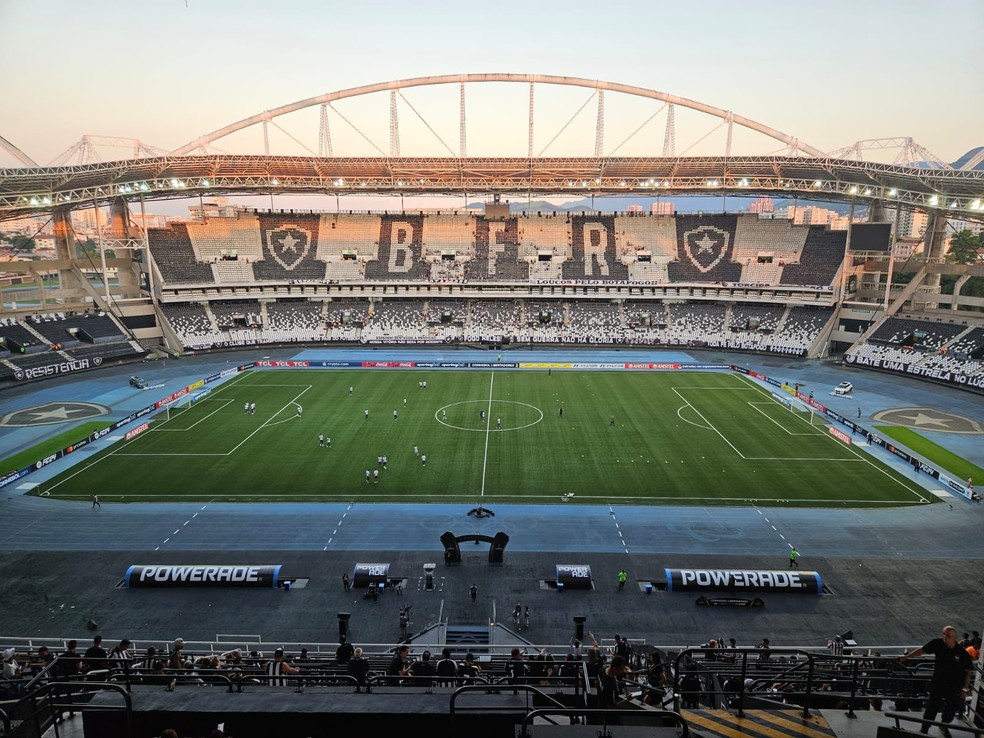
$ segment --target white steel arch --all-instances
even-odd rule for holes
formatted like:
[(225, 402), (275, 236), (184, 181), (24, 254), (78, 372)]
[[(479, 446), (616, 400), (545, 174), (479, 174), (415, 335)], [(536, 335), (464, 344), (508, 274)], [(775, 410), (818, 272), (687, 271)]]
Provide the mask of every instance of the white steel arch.
[(745, 117), (717, 107), (668, 93), (631, 85), (583, 78), (551, 75), (502, 73), (483, 73), (430, 76), (384, 82), (336, 91), (305, 99), (256, 114), (197, 138), (175, 149), (172, 154), (185, 155), (197, 150), (207, 154), (206, 145), (257, 124), (267, 125), (272, 119), (314, 106), (325, 105), (340, 100), (388, 91), (394, 94), (405, 88), (439, 85), (499, 82), (528, 84), (531, 88), (531, 117), (532, 113), (532, 87), (537, 84), (570, 86), (593, 89), (599, 92), (608, 91), (661, 101), (671, 106), (677, 105), (720, 118), (724, 124), (735, 124), (782, 142), (793, 152), (816, 157), (824, 157), (824, 152), (785, 133)]

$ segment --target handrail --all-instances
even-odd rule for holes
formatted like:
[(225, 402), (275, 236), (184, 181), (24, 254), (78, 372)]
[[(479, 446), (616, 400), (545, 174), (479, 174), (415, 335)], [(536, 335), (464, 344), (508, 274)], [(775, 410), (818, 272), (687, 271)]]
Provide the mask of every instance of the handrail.
[(925, 720), (920, 716), (906, 713), (886, 712), (884, 716), (895, 720), (895, 728), (902, 729), (899, 723), (903, 721), (908, 722), (918, 723), (922, 728), (937, 727), (951, 731), (955, 730), (973, 735), (977, 738), (984, 736), (984, 729), (970, 725), (965, 725), (953, 722), (949, 723)]
[[(494, 691), (501, 692), (503, 688), (510, 690), (515, 694), (522, 692), (529, 696), (534, 696), (546, 701), (559, 710), (565, 710), (569, 708), (548, 695), (538, 688), (528, 684), (503, 684), (498, 682), (494, 685), (465, 685), (454, 690), (449, 701), (449, 712), (451, 720), (451, 738), (456, 738), (456, 713), (458, 696), (470, 692), (476, 692), (489, 693), (489, 686), (494, 686)], [(488, 706), (483, 706), (482, 710), (487, 710)]]
[(644, 716), (648, 718), (665, 718), (672, 717), (678, 725), (680, 738), (689, 738), (689, 725), (684, 717), (677, 712), (664, 710), (642, 710), (619, 708), (606, 709), (592, 708), (579, 709), (575, 708), (566, 708), (558, 710), (546, 708), (539, 708), (531, 711), (524, 717), (520, 725), (519, 736), (526, 737), (530, 735), (529, 726), (535, 718), (553, 715), (568, 715), (574, 717), (599, 715), (605, 717), (598, 732), (598, 736), (608, 736), (608, 718), (622, 716), (629, 716), (636, 718)]

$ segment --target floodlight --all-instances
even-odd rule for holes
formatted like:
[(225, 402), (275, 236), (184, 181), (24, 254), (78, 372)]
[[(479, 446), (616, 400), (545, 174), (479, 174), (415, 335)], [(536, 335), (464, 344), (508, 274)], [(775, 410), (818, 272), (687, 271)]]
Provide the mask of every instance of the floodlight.
[(851, 194), (855, 194), (859, 191), (857, 186), (851, 186), (849, 190), (850, 195)]
[(893, 189), (889, 190), (888, 195), (890, 197), (896, 197), (897, 193), (897, 191), (895, 188), (891, 188)]
[(818, 189), (822, 188), (823, 184), (821, 180), (816, 180), (814, 183), (814, 187)]
[(938, 198), (936, 195), (932, 195), (929, 199), (929, 204), (933, 206), (937, 205), (938, 203)]

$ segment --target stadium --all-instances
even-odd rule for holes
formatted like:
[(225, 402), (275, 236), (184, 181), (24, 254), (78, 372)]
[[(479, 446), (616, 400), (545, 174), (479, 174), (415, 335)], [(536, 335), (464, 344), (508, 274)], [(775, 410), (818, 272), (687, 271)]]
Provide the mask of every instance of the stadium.
[[(541, 75), (464, 74), (391, 81), (305, 99), (232, 123), (168, 152), (141, 148), (129, 159), (40, 166), (6, 140), (24, 166), (0, 170), (0, 219), (43, 215), (53, 223), (56, 258), (4, 260), (0, 397), (3, 647), (35, 667), (5, 681), (0, 735), (157, 735), (170, 726), (183, 735), (307, 735), (348, 728), (504, 735), (533, 730), (719, 735), (905, 735), (920, 728), (932, 664), (896, 660), (948, 622), (967, 632), (980, 627), (981, 504), (973, 482), (984, 478), (984, 323), (978, 291), (984, 266), (946, 260), (954, 223), (984, 220), (979, 154), (957, 167), (863, 161), (850, 151), (828, 153), (759, 122), (690, 99), (618, 83)], [(529, 150), (468, 157), (466, 111), (486, 84), (517, 85), (529, 97)], [(534, 150), (534, 91), (552, 86), (589, 93), (596, 107), (593, 154), (547, 158)], [(431, 123), (404, 95), (444, 85), (460, 97), (454, 155), (401, 155), (399, 103)], [(663, 107), (662, 154), (607, 155), (618, 96)], [(365, 122), (366, 139), (382, 125), (390, 152), (337, 154), (330, 122), (345, 102), (380, 95), (390, 102), (388, 121)], [(616, 708), (600, 716), (592, 641), (600, 653), (617, 652), (624, 636), (633, 669)], [(844, 229), (746, 212), (754, 197), (838, 205), (846, 212)], [(317, 111), (318, 155), (272, 153), (267, 140), (278, 118)], [(462, 662), (472, 653), (483, 672), (436, 681), (426, 668), (388, 674), (399, 644)], [(728, 132), (719, 154), (676, 155), (676, 115), (708, 115)], [(85, 675), (61, 672), (70, 639), (84, 649), (96, 633), (128, 652), (88, 656)], [(190, 216), (150, 227), (147, 204), (188, 198)], [(353, 676), (336, 652), (343, 635), (365, 650), (370, 677)], [(95, 255), (82, 253), (77, 214), (104, 213)], [(925, 218), (920, 256), (899, 256), (900, 223)], [(736, 153), (731, 144), (747, 134), (783, 144), (782, 153)], [(968, 715), (951, 729), (984, 725), (979, 659)], [(698, 196), (706, 209), (680, 213), (635, 202)], [(260, 129), (264, 152), (220, 153), (237, 136)], [(296, 195), (317, 195), (334, 208), (277, 207)], [(385, 208), (347, 209), (346, 197), (387, 197)], [(257, 208), (216, 199), (260, 195), (271, 205)], [(60, 656), (49, 666), (37, 652), (43, 644)]]

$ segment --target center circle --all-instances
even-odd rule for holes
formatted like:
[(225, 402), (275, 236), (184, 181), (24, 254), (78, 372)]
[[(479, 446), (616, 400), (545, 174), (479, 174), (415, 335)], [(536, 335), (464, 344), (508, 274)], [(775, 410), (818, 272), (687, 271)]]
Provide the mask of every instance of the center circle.
[(477, 432), (498, 432), (519, 430), (533, 426), (543, 420), (544, 414), (538, 407), (522, 402), (493, 399), (491, 402), (487, 400), (474, 400), (451, 403), (439, 408), (435, 413), (435, 419), (443, 425), (457, 430)]

